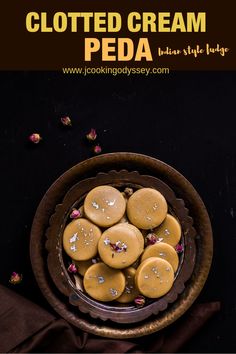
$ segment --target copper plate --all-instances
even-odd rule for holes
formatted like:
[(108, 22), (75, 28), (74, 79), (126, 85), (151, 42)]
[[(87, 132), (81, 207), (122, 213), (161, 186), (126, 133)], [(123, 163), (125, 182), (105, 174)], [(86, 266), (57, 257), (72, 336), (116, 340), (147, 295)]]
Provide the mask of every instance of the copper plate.
[[(190, 183), (178, 172), (168, 165), (158, 160), (148, 156), (132, 153), (121, 153), (123, 152), (100, 155), (84, 161), (73, 167), (62, 175), (48, 190), (39, 205), (33, 223), (31, 233), (30, 251), (33, 270), (37, 281), (43, 294), (58, 314), (59, 314), (69, 322), (85, 331), (101, 336), (113, 338), (127, 338), (138, 337), (150, 334), (159, 330), (169, 325), (179, 318), (191, 305), (197, 297), (202, 289), (207, 278), (211, 263), (213, 249), (211, 224), (205, 207), (199, 195)], [(110, 321), (104, 322), (99, 322), (80, 312), (73, 306), (65, 302), (63, 297), (59, 292), (51, 280), (47, 268), (47, 255), (45, 251), (45, 231), (48, 227), (50, 217), (54, 213), (56, 205), (60, 204), (68, 190), (76, 183), (86, 178), (95, 176), (99, 172), (107, 172), (113, 169), (123, 169), (130, 171), (139, 171), (139, 173), (146, 174), (157, 177), (173, 189), (177, 197), (183, 199), (187, 208), (194, 221), (194, 226), (197, 232), (198, 237), (196, 238), (197, 248), (196, 261), (193, 273), (184, 290), (175, 302), (163, 312), (137, 324), (123, 325), (114, 323)]]
[[(98, 173), (95, 177), (84, 179), (76, 184), (68, 191), (63, 199), (62, 203), (57, 205), (54, 212), (49, 221), (49, 227), (46, 232), (46, 248), (48, 251), (48, 270), (56, 286), (66, 297), (69, 302), (78, 307), (81, 312), (88, 313), (94, 318), (99, 318), (103, 320), (109, 319), (118, 323), (137, 323), (149, 317), (153, 314), (157, 315), (159, 311), (164, 311), (170, 303), (174, 303), (181, 292), (185, 289), (184, 285), (192, 274), (194, 268), (196, 252), (195, 240), (196, 232), (192, 225), (194, 220), (189, 216), (188, 209), (185, 207), (183, 199), (176, 198), (175, 194), (172, 189), (160, 180), (155, 177), (146, 175), (140, 175), (137, 171), (129, 172), (126, 170), (117, 171), (113, 170), (108, 173)], [(86, 195), (91, 189), (101, 185), (111, 185), (122, 190), (126, 187), (131, 187), (134, 189), (145, 187), (149, 187), (157, 189), (165, 198), (168, 204), (169, 212), (175, 216), (179, 221), (181, 226), (182, 232), (181, 242), (184, 246), (184, 252), (180, 256), (180, 260), (178, 269), (175, 275), (175, 281), (170, 291), (165, 295), (158, 299), (152, 300), (147, 298), (145, 305), (141, 308), (137, 308), (133, 303), (125, 304), (120, 304), (115, 302), (103, 303), (90, 298), (85, 292), (77, 289), (73, 280), (73, 276), (67, 272), (67, 269), (70, 259), (63, 251), (62, 238), (66, 223), (71, 221), (69, 216), (74, 207), (77, 208), (81, 206)]]

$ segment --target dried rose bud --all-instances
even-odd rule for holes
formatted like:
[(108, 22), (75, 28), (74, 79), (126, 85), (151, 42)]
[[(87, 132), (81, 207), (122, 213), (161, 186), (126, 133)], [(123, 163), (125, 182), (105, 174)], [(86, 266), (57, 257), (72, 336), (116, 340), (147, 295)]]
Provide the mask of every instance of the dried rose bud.
[(182, 245), (181, 244), (177, 244), (175, 248), (176, 252), (178, 253), (182, 253), (184, 249)]
[(23, 278), (22, 274), (19, 274), (15, 272), (13, 272), (10, 278), (9, 282), (14, 285), (21, 283), (21, 282)]
[(73, 273), (71, 274), (76, 274), (77, 273), (77, 269), (74, 263), (71, 263), (68, 268), (68, 270), (67, 268), (68, 272)]
[(126, 187), (124, 191), (124, 192), (129, 198), (133, 193), (133, 189), (128, 187)]
[(145, 303), (145, 297), (141, 295), (139, 295), (134, 299), (134, 303), (135, 303), (137, 307), (143, 307)]
[(29, 136), (29, 140), (34, 143), (37, 144), (41, 141), (39, 140), (42, 140), (41, 136), (39, 135), (41, 134), (35, 133), (34, 133)]
[(101, 149), (100, 145), (96, 145), (93, 149), (94, 153), (97, 154), (101, 153), (102, 149)]
[(93, 141), (96, 140), (97, 136), (96, 130), (92, 128), (88, 134), (86, 136), (89, 141)]
[(70, 218), (72, 219), (76, 219), (80, 217), (81, 217), (81, 211), (77, 209), (74, 208), (70, 214)]
[(157, 234), (152, 233), (148, 233), (150, 234), (147, 234), (146, 239), (146, 244), (148, 245), (152, 245), (156, 243), (157, 243), (158, 239), (159, 238), (155, 235)]
[(61, 118), (61, 123), (65, 126), (72, 126), (72, 124), (71, 119), (67, 116)]

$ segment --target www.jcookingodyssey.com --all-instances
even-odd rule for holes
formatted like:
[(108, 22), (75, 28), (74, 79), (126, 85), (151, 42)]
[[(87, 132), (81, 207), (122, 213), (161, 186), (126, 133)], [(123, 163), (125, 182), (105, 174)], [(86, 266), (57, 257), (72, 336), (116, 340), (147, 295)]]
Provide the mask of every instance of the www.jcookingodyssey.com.
[(105, 66), (95, 67), (90, 67), (84, 66), (86, 67), (68, 67), (62, 68), (63, 75), (64, 74), (77, 74), (85, 76), (87, 75), (100, 74), (111, 74), (114, 76), (123, 74), (128, 76), (133, 75), (144, 75), (146, 76), (154, 74), (154, 75), (163, 74), (169, 74), (171, 70), (167, 67), (156, 67), (152, 68), (148, 67), (147, 68), (143, 67), (109, 67)]

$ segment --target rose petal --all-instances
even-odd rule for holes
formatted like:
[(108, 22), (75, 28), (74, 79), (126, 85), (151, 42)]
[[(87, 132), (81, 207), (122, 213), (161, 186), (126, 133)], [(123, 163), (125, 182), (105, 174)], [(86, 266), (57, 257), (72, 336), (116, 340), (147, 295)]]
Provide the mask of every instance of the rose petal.
[(65, 126), (72, 126), (72, 124), (71, 119), (67, 116), (61, 118), (61, 123)]
[(182, 245), (181, 244), (177, 244), (175, 248), (176, 252), (179, 253), (183, 252), (184, 249)]
[(76, 219), (80, 217), (81, 217), (81, 213), (80, 210), (74, 208), (70, 214), (70, 218), (72, 219)]
[(21, 282), (23, 278), (22, 274), (19, 274), (15, 272), (13, 272), (10, 278), (9, 282), (13, 285), (15, 285), (21, 283)]
[(93, 128), (92, 127), (90, 131), (86, 136), (89, 141), (93, 141), (96, 140), (97, 136), (96, 130)]
[(96, 145), (93, 150), (95, 154), (97, 154), (101, 153), (102, 149), (101, 149), (100, 145)]
[(71, 263), (67, 269), (68, 271), (69, 272), (73, 274), (76, 274), (77, 273), (77, 269), (74, 263)]
[(29, 138), (30, 141), (35, 144), (38, 144), (42, 139), (39, 133), (34, 133), (30, 135)]
[(135, 303), (137, 307), (141, 307), (144, 306), (145, 302), (146, 301), (144, 296), (140, 295), (139, 295), (134, 299), (134, 303)]

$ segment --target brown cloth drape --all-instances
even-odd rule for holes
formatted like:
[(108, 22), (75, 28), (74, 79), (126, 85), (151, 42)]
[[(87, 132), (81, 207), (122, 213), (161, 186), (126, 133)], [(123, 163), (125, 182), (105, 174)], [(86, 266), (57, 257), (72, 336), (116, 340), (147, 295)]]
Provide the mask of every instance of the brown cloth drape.
[(149, 336), (145, 340), (141, 339), (119, 340), (108, 339), (88, 334), (74, 327), (61, 318), (58, 318), (26, 299), (9, 289), (0, 285), (0, 352), (5, 352), (28, 353), (32, 352), (51, 353), (74, 353), (72, 352), (88, 353), (173, 353), (178, 351), (204, 324), (212, 315), (220, 309), (220, 303), (216, 302), (201, 304), (195, 304), (190, 308), (183, 317), (165, 329)]

